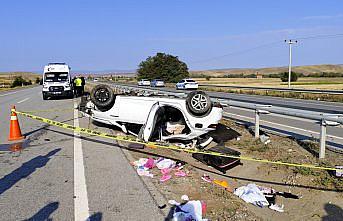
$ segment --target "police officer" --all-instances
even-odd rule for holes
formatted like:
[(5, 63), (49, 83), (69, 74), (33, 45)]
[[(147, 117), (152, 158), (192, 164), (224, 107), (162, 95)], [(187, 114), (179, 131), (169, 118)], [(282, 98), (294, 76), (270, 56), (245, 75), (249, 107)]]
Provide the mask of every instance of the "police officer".
[(82, 75), (81, 79), (82, 83), (81, 90), (81, 94), (84, 95), (85, 81), (85, 79)]
[(76, 79), (75, 75), (72, 80), (73, 88), (73, 92), (75, 98), (77, 94), (75, 81)]
[(80, 96), (81, 95), (82, 85), (82, 81), (80, 77), (78, 76), (74, 81), (76, 89), (76, 97)]

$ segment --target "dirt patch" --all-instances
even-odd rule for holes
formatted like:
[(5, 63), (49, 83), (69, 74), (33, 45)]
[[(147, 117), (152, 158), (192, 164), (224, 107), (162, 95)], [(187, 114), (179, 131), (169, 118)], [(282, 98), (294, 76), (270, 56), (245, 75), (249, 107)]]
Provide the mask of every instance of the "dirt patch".
[[(184, 169), (190, 172), (188, 177), (175, 177), (164, 183), (159, 182), (162, 173), (157, 169), (153, 169), (154, 177), (150, 180), (168, 200), (173, 199), (180, 202), (180, 197), (185, 194), (192, 199), (204, 200), (208, 207), (205, 218), (213, 220), (319, 220), (328, 217), (339, 220), (343, 215), (342, 207), (343, 187), (343, 180), (334, 177), (325, 171), (266, 164), (247, 161), (243, 161), (243, 166), (235, 167), (224, 174), (193, 159), (189, 154), (174, 151), (146, 148), (144, 150), (131, 152), (135, 159), (152, 157), (156, 158), (163, 157), (183, 161), (187, 163)], [(243, 125), (236, 125), (233, 121), (226, 120), (221, 122), (243, 135), (239, 141), (235, 140), (227, 141), (225, 145), (241, 152), (243, 156), (248, 156), (277, 161), (323, 165), (332, 167), (343, 162), (342, 154), (328, 152), (326, 161), (320, 161), (294, 140), (284, 137), (270, 135), (271, 143), (266, 145), (255, 139)], [(288, 199), (278, 196), (277, 204), (285, 204), (285, 213), (279, 213), (267, 208), (260, 208), (246, 203), (221, 187), (203, 181), (201, 177), (204, 173), (209, 175), (213, 178), (227, 181), (233, 189), (249, 183), (255, 183), (262, 186), (271, 187), (279, 191), (289, 192), (301, 196), (301, 199)]]

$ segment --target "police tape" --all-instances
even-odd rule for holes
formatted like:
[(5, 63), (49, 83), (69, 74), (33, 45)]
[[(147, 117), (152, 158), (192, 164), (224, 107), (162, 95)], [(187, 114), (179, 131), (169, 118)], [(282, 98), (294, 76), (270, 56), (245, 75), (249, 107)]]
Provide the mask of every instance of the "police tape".
[(21, 112), (25, 113), (33, 113), (48, 112), (60, 112), (69, 111), (74, 109), (76, 108), (67, 108), (63, 109), (50, 109), (40, 110), (24, 111)]
[(330, 167), (320, 166), (309, 164), (305, 164), (293, 163), (278, 161), (272, 161), (265, 159), (260, 159), (249, 157), (230, 155), (217, 152), (192, 149), (187, 149), (183, 148), (173, 145), (161, 143), (153, 142), (145, 142), (129, 136), (122, 136), (114, 135), (94, 130), (80, 127), (76, 127), (69, 124), (63, 123), (45, 118), (33, 115), (26, 112), (16, 111), (12, 111), (17, 114), (22, 115), (29, 118), (40, 121), (44, 123), (66, 129), (81, 133), (99, 137), (106, 138), (114, 140), (127, 142), (132, 143), (142, 144), (150, 147), (174, 150), (182, 152), (202, 154), (223, 157), (255, 162), (287, 166), (308, 168), (312, 169), (325, 170), (335, 171), (339, 172), (343, 172), (343, 169), (341, 169)]

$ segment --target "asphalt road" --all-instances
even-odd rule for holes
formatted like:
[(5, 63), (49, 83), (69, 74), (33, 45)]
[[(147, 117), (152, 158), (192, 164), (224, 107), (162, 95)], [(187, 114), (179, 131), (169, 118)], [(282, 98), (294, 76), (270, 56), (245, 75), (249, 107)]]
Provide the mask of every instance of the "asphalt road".
[[(224, 99), (228, 99), (253, 103), (277, 106), (305, 110), (334, 114), (343, 114), (343, 103), (295, 99), (272, 97), (268, 96), (248, 95), (228, 93), (218, 92), (207, 92), (211, 97)], [(319, 139), (320, 135), (320, 125), (315, 121), (296, 117), (273, 114), (261, 115), (261, 123), (260, 121), (261, 128), (271, 132), (287, 136), (293, 136), (302, 139)], [(254, 110), (231, 107), (229, 108), (224, 108), (225, 113), (225, 117), (244, 122), (253, 124), (255, 120), (254, 117)], [(327, 146), (336, 149), (343, 150), (343, 126), (341, 125), (336, 127), (330, 126), (327, 127)], [(144, 88), (174, 92), (190, 92), (165, 87), (161, 88), (143, 87)], [(130, 86), (139, 87), (135, 85), (128, 85)]]
[[(0, 136), (0, 202), (1, 220), (84, 220), (88, 219), (93, 220), (163, 220), (164, 216), (162, 212), (158, 207), (159, 203), (148, 188), (129, 163), (130, 155), (127, 151), (123, 151), (117, 144), (112, 141), (104, 140), (93, 137), (79, 136), (70, 131), (47, 125), (31, 119), (19, 116), (22, 133), (27, 137), (25, 141), (17, 143), (23, 149), (13, 152), (13, 144), (7, 140), (8, 136), (10, 113), (10, 105), (16, 105), (17, 110), (24, 111), (41, 110), (36, 115), (82, 127), (92, 126), (86, 117), (82, 117), (73, 108), (78, 99), (60, 99), (43, 101), (40, 87), (26, 89), (0, 93), (0, 127), (1, 131)], [(60, 111), (42, 112), (42, 110), (51, 110), (56, 108)]]

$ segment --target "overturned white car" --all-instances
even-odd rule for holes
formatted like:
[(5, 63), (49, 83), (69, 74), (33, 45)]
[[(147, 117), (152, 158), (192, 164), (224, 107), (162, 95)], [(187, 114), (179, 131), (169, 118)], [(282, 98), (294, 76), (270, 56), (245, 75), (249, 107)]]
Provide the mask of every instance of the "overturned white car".
[(220, 103), (212, 102), (207, 94), (201, 91), (195, 91), (190, 93), (185, 99), (177, 98), (151, 96), (147, 97), (141, 96), (115, 95), (110, 87), (106, 85), (97, 85), (91, 92), (91, 101), (87, 103), (86, 107), (90, 114), (91, 118), (95, 121), (119, 127), (126, 133), (132, 134), (145, 141), (182, 140), (209, 139), (202, 136), (209, 132), (215, 130), (217, 125), (221, 119), (223, 110)]

